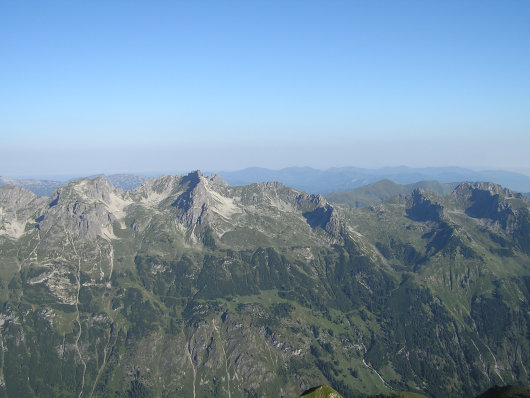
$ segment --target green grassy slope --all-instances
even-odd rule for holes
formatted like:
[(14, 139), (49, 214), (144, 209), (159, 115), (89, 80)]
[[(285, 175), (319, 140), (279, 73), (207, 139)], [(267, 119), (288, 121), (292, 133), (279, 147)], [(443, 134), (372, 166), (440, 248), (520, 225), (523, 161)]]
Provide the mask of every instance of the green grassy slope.
[(394, 196), (410, 194), (415, 189), (419, 188), (439, 194), (449, 194), (457, 184), (455, 183), (440, 183), (436, 181), (423, 181), (404, 185), (395, 183), (388, 179), (384, 179), (375, 183), (346, 191), (330, 193), (325, 197), (332, 202), (343, 204), (358, 208), (365, 207), (381, 202)]

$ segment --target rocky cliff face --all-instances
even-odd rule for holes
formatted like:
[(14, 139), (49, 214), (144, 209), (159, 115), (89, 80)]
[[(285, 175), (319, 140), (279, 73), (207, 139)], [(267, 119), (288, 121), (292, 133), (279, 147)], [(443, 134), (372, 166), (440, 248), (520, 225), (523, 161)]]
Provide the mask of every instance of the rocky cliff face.
[(117, 189), (103, 177), (73, 181), (44, 199), (14, 187), (0, 187), (0, 332), (0, 396), (164, 396), (215, 397), (296, 396), (316, 384), (331, 383), (344, 397), (396, 390), (417, 390), (436, 397), (470, 396), (496, 383), (528, 384), (530, 364), (528, 335), (530, 290), (528, 200), (495, 185), (462, 183), (451, 196), (439, 196), (422, 190), (366, 209), (337, 208), (318, 195), (310, 195), (273, 182), (234, 187), (213, 176), (205, 176), (197, 171), (184, 176), (165, 176), (147, 181), (129, 192)]
[(25, 233), (26, 227), (31, 222), (32, 215), (42, 207), (45, 200), (39, 198), (34, 194), (24, 189), (8, 185), (0, 188), (0, 234), (10, 238), (17, 239)]
[(122, 220), (125, 214), (124, 210), (130, 203), (122, 192), (114, 188), (110, 182), (103, 177), (99, 177), (92, 180), (89, 179), (73, 182), (53, 193), (48, 204), (48, 208), (38, 217), (38, 229), (44, 233), (50, 233), (50, 231), (63, 229), (66, 233), (85, 239), (95, 239), (99, 237), (107, 239), (113, 238), (113, 223)]
[(426, 194), (426, 192), (420, 189), (415, 189), (412, 193), (410, 197), (410, 206), (407, 210), (407, 215), (412, 219), (416, 221), (427, 221), (440, 222), (443, 217), (443, 207), (438, 203), (433, 202)]

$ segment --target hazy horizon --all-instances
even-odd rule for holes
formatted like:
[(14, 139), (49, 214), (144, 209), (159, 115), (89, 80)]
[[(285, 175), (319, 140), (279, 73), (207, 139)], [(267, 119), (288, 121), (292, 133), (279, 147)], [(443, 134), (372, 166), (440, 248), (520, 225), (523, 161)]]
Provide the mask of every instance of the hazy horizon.
[(471, 1), (467, 2), (374, 1), (241, 2), (227, 1), (134, 3), (122, 1), (78, 3), (51, 1), (2, 4), (0, 16), (0, 50), (4, 56), (0, 68), (0, 176), (115, 174), (187, 170), (237, 170), (254, 166), (275, 169), (299, 165), (322, 169), (350, 166), (368, 168), (403, 165), (410, 167), (456, 166), (475, 169), (510, 170), (530, 175), (530, 74), (530, 55), (528, 51), (530, 2)]
[(405, 165), (401, 165), (377, 167), (360, 167), (353, 165), (336, 166), (324, 168), (319, 168), (306, 165), (294, 165), (286, 167), (272, 168), (253, 166), (237, 169), (204, 169), (199, 168), (179, 169), (157, 170), (119, 171), (108, 171), (90, 172), (47, 174), (43, 173), (17, 174), (0, 174), (0, 177), (23, 180), (46, 180), (64, 182), (75, 179), (82, 178), (88, 178), (102, 175), (106, 176), (119, 175), (134, 175), (148, 177), (158, 177), (166, 174), (175, 175), (182, 175), (187, 174), (195, 170), (199, 170), (202, 174), (209, 175), (219, 173), (229, 173), (255, 169), (269, 170), (274, 172), (291, 169), (311, 169), (319, 171), (328, 171), (352, 168), (370, 171), (383, 171), (386, 169), (392, 169), (407, 168), (409, 171), (427, 169), (459, 169), (463, 171), (467, 170), (473, 172), (505, 172), (514, 173), (530, 177), (530, 173), (527, 173), (516, 170), (502, 169), (495, 169), (484, 167), (467, 167), (450, 165), (446, 166), (440, 166), (412, 167)]

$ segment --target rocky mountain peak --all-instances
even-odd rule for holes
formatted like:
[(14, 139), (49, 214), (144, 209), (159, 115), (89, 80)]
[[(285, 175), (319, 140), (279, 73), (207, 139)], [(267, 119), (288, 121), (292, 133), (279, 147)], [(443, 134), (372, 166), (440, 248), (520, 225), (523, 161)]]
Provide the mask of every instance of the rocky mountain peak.
[(68, 185), (72, 187), (75, 191), (87, 199), (92, 200), (98, 200), (107, 203), (110, 201), (112, 196), (117, 190), (109, 180), (103, 176), (98, 176), (94, 178), (88, 178), (80, 180), (75, 181)]
[(217, 174), (211, 174), (210, 176), (206, 177), (211, 183), (222, 186), (229, 186), (229, 184)]
[(442, 205), (431, 200), (427, 192), (420, 188), (416, 188), (410, 196), (410, 204), (406, 211), (408, 217), (416, 221), (429, 221), (440, 222), (444, 215), (444, 210)]
[(465, 182), (458, 185), (454, 190), (452, 194), (455, 197), (466, 200), (470, 200), (472, 196), (477, 194), (479, 192), (483, 193), (478, 195), (494, 196), (496, 195), (505, 197), (506, 198), (513, 198), (526, 199), (522, 194), (514, 192), (497, 184), (490, 182), (477, 182), (473, 183)]
[(199, 183), (200, 182), (203, 175), (200, 170), (195, 170), (193, 171), (192, 171), (182, 178), (182, 184), (187, 184), (187, 183), (195, 185)]
[(115, 188), (109, 180), (102, 176), (73, 181), (64, 187), (57, 189), (49, 199), (48, 209), (38, 219), (38, 228), (44, 231), (49, 231), (56, 227), (61, 226), (74, 235), (93, 239), (98, 236), (109, 239), (114, 237), (112, 226), (113, 222), (124, 217), (126, 207), (132, 202), (124, 196), (123, 190)]
[(180, 183), (181, 187), (185, 189), (172, 204), (177, 210), (179, 221), (189, 226), (203, 223), (211, 207), (220, 201), (222, 202), (222, 196), (216, 190), (215, 186), (228, 186), (221, 178), (215, 175), (207, 177), (202, 174), (198, 169), (183, 177)]
[(210, 204), (210, 197), (203, 178), (201, 180), (202, 174), (198, 171), (189, 174), (182, 179), (182, 184), (188, 188), (174, 201), (173, 206), (177, 208), (179, 221), (189, 226), (196, 224), (201, 224), (208, 211), (208, 208)]
[(181, 183), (182, 176), (177, 176), (167, 174), (156, 178), (152, 178), (147, 180), (139, 186), (129, 192), (131, 196), (140, 198), (146, 198), (154, 194), (163, 194), (164, 196), (168, 196), (177, 192), (181, 191), (180, 183)]
[(4, 235), (14, 239), (18, 239), (24, 233), (26, 225), (31, 215), (44, 203), (45, 199), (38, 197), (34, 194), (24, 189), (9, 185), (4, 186), (0, 186), (0, 236)]
[(339, 238), (344, 231), (342, 215), (327, 202), (325, 205), (317, 207), (313, 210), (302, 214), (306, 219), (308, 224), (313, 228), (319, 227), (326, 231), (330, 235), (335, 238)]
[(466, 214), (471, 217), (476, 219), (480, 219), (482, 223), (495, 232), (510, 235), (524, 227), (527, 223), (529, 204), (528, 198), (521, 194), (514, 192), (499, 185), (489, 182), (478, 182), (476, 183), (463, 183), (457, 186), (453, 192), (452, 197), (459, 201)]
[(5, 209), (16, 210), (27, 205), (32, 201), (38, 197), (31, 192), (21, 188), (10, 185), (6, 185), (4, 186), (0, 186), (0, 207)]

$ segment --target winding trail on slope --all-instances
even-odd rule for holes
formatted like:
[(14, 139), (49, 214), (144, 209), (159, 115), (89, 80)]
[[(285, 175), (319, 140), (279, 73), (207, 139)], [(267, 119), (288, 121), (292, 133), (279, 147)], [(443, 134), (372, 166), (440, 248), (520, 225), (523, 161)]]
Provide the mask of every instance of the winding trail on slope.
[(518, 346), (517, 353), (519, 356), (519, 360), (521, 365), (527, 376), (528, 378), (528, 371), (525, 366), (522, 359), (521, 348), (519, 347)]
[(107, 343), (106, 344), (103, 351), (103, 359), (101, 367), (98, 370), (98, 372), (94, 381), (90, 395), (90, 397), (92, 397), (94, 393), (96, 387), (101, 374), (104, 368), (105, 368), (108, 350), (109, 345), (110, 345), (112, 330), (112, 323), (110, 326), (111, 330), (109, 330)]
[(394, 391), (394, 390), (382, 377), (373, 367), (366, 363), (364, 356), (365, 355), (366, 355), (367, 350), (363, 343), (362, 346), (364, 350), (364, 354), (362, 359), (363, 363), (365, 366), (366, 367), (375, 373), (379, 378), (385, 387), (392, 391)]
[(494, 361), (494, 368), (495, 372), (502, 382), (503, 383), (505, 384), (505, 382), (500, 374), (496, 358), (488, 344), (480, 338), (480, 337), (475, 321), (471, 315), (470, 313), (469, 316), (473, 323), (474, 329), (477, 334), (478, 337), (483, 343), (490, 353)]
[(3, 343), (3, 336), (0, 329), (0, 358), (1, 362), (0, 369), (0, 386), (4, 388), (5, 388), (5, 384), (4, 367), (5, 360), (4, 357), (4, 353), (6, 350)]
[(225, 370), (227, 377), (228, 397), (229, 398), (231, 398), (230, 385), (230, 375), (228, 371), (228, 367), (227, 358), (226, 352), (224, 348), (219, 330), (216, 325), (214, 319), (212, 319), (213, 328), (217, 333), (219, 337), (221, 348), (223, 352), (225, 361)]
[(190, 344), (188, 341), (186, 352), (188, 358), (192, 367), (193, 375), (193, 398), (196, 398), (196, 371), (195, 366), (193, 362), (191, 354)]
[(81, 286), (80, 282), (81, 258), (78, 253), (75, 246), (73, 240), (66, 230), (65, 231), (66, 235), (71, 245), (78, 260), (78, 264), (76, 274), (76, 286), (77, 288), (75, 304), (76, 310), (76, 321), (78, 325), (79, 329), (76, 339), (75, 344), (76, 350), (83, 366), (82, 381), (81, 388), (80, 392), (78, 396), (80, 398), (83, 393), (85, 381), (85, 375), (87, 366), (85, 361), (82, 356), (79, 347), (79, 342), (82, 332), (82, 326), (80, 320), (79, 308), (78, 307), (80, 290)]
[(364, 358), (363, 359), (363, 364), (369, 369), (375, 373), (379, 378), (385, 387), (392, 391), (394, 390), (382, 377), (374, 368), (367, 364)]
[(27, 261), (31, 255), (34, 255), (34, 261), (38, 263), (38, 252), (37, 250), (41, 242), (40, 230), (38, 228), (37, 231), (37, 242), (31, 253), (29, 255)]
[(111, 287), (108, 285), (111, 284), (112, 274), (113, 274), (114, 262), (114, 251), (112, 243), (110, 243), (109, 260), (109, 264), (110, 270), (109, 274), (107, 287)]
[(477, 351), (478, 352), (480, 361), (482, 365), (484, 375), (485, 374), (489, 379), (488, 373), (487, 375), (487, 370), (486, 365), (484, 361), (481, 353), (478, 347), (474, 341), (475, 340), (471, 339), (470, 340)]
[(484, 343), (486, 347), (490, 353), (493, 358), (494, 362), (494, 368), (496, 373), (502, 382), (503, 383), (505, 383), (499, 371), (499, 370), (496, 358), (491, 349), (488, 345)]

